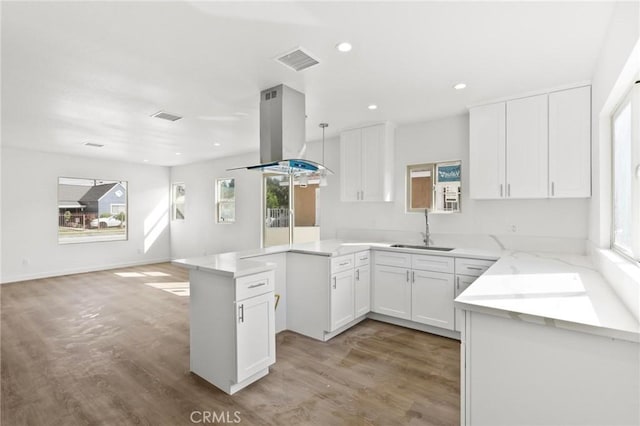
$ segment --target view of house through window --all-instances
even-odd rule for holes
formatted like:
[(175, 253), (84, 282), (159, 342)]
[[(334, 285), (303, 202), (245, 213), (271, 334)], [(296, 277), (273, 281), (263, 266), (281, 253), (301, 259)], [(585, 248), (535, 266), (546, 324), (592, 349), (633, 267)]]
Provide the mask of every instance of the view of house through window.
[(186, 189), (184, 183), (176, 183), (172, 185), (172, 220), (185, 220), (185, 195)]
[(231, 178), (216, 179), (216, 204), (217, 216), (216, 221), (219, 223), (231, 223), (235, 222), (235, 180)]
[(58, 182), (58, 242), (62, 244), (71, 243), (123, 240), (127, 240), (127, 182), (97, 179), (59, 177)]
[(640, 138), (637, 121), (640, 114), (638, 106), (640, 90), (637, 83), (635, 88), (627, 96), (614, 113), (612, 121), (613, 195), (613, 216), (612, 247), (623, 254), (640, 260), (640, 190), (640, 185), (638, 181), (640, 172)]
[(461, 161), (419, 164), (407, 166), (407, 193), (406, 212), (424, 212), (424, 208), (434, 212), (460, 212), (461, 188)]

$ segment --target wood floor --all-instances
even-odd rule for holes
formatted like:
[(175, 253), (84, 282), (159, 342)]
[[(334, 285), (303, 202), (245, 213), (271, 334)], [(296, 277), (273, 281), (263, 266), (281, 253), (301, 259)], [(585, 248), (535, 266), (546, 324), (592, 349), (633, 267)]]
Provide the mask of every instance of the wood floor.
[(239, 422), (243, 425), (454, 425), (459, 423), (459, 342), (375, 321), (367, 320), (325, 344), (285, 330), (277, 336), (277, 360), (269, 375), (233, 396), (229, 396), (189, 372), (189, 344), (188, 299), (144, 284), (185, 282), (189, 278), (185, 270), (168, 263), (1, 285), (1, 422), (3, 426), (22, 425), (183, 425)]

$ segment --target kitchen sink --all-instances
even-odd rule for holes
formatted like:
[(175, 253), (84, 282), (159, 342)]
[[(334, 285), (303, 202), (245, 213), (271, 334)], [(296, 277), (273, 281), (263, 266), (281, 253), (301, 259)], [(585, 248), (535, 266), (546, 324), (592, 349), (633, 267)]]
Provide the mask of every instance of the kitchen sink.
[(444, 251), (446, 252), (454, 250), (454, 248), (441, 247), (433, 246), (418, 245), (400, 244), (394, 244), (389, 247), (400, 248), (420, 249), (423, 250)]

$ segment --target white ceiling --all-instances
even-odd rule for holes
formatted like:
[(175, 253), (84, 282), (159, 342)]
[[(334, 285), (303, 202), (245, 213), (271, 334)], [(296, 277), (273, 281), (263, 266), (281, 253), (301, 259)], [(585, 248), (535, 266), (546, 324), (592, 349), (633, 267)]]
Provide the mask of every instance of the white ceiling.
[[(306, 93), (307, 140), (321, 139), (320, 122), (328, 122), (327, 137), (335, 135), (343, 128), (373, 121), (416, 122), (463, 113), (467, 105), (486, 100), (590, 79), (612, 14), (614, 2), (291, 2), (285, 3), (263, 2), (2, 2), (2, 143), (7, 146), (162, 165), (184, 164), (259, 149), (258, 113), (259, 91), (283, 83)], [(300, 45), (319, 59), (320, 65), (297, 73), (275, 62), (274, 57)], [(173, 123), (149, 117), (159, 109), (185, 116)], [(353, 44), (352, 53), (338, 53), (334, 45), (345, 40)], [(469, 87), (457, 92), (451, 86), (463, 80)], [(86, 141), (104, 144), (103, 149), (83, 146)], [(366, 108), (371, 102), (380, 106), (373, 112)]]

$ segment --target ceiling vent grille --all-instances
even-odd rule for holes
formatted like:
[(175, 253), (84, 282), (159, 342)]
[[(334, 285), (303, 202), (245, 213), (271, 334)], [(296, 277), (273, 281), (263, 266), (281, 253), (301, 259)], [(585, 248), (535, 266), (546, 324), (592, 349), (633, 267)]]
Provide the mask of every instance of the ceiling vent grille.
[(300, 47), (297, 48), (278, 57), (277, 56), (276, 60), (287, 67), (296, 71), (301, 71), (308, 68), (313, 66), (319, 64), (319, 61), (312, 57), (310, 54)]
[(102, 144), (91, 142), (85, 142), (84, 145), (86, 146), (100, 148), (105, 146)]
[(150, 116), (157, 118), (174, 122), (175, 121), (179, 120), (184, 117), (182, 117), (175, 114), (168, 113), (164, 111), (160, 111)]

